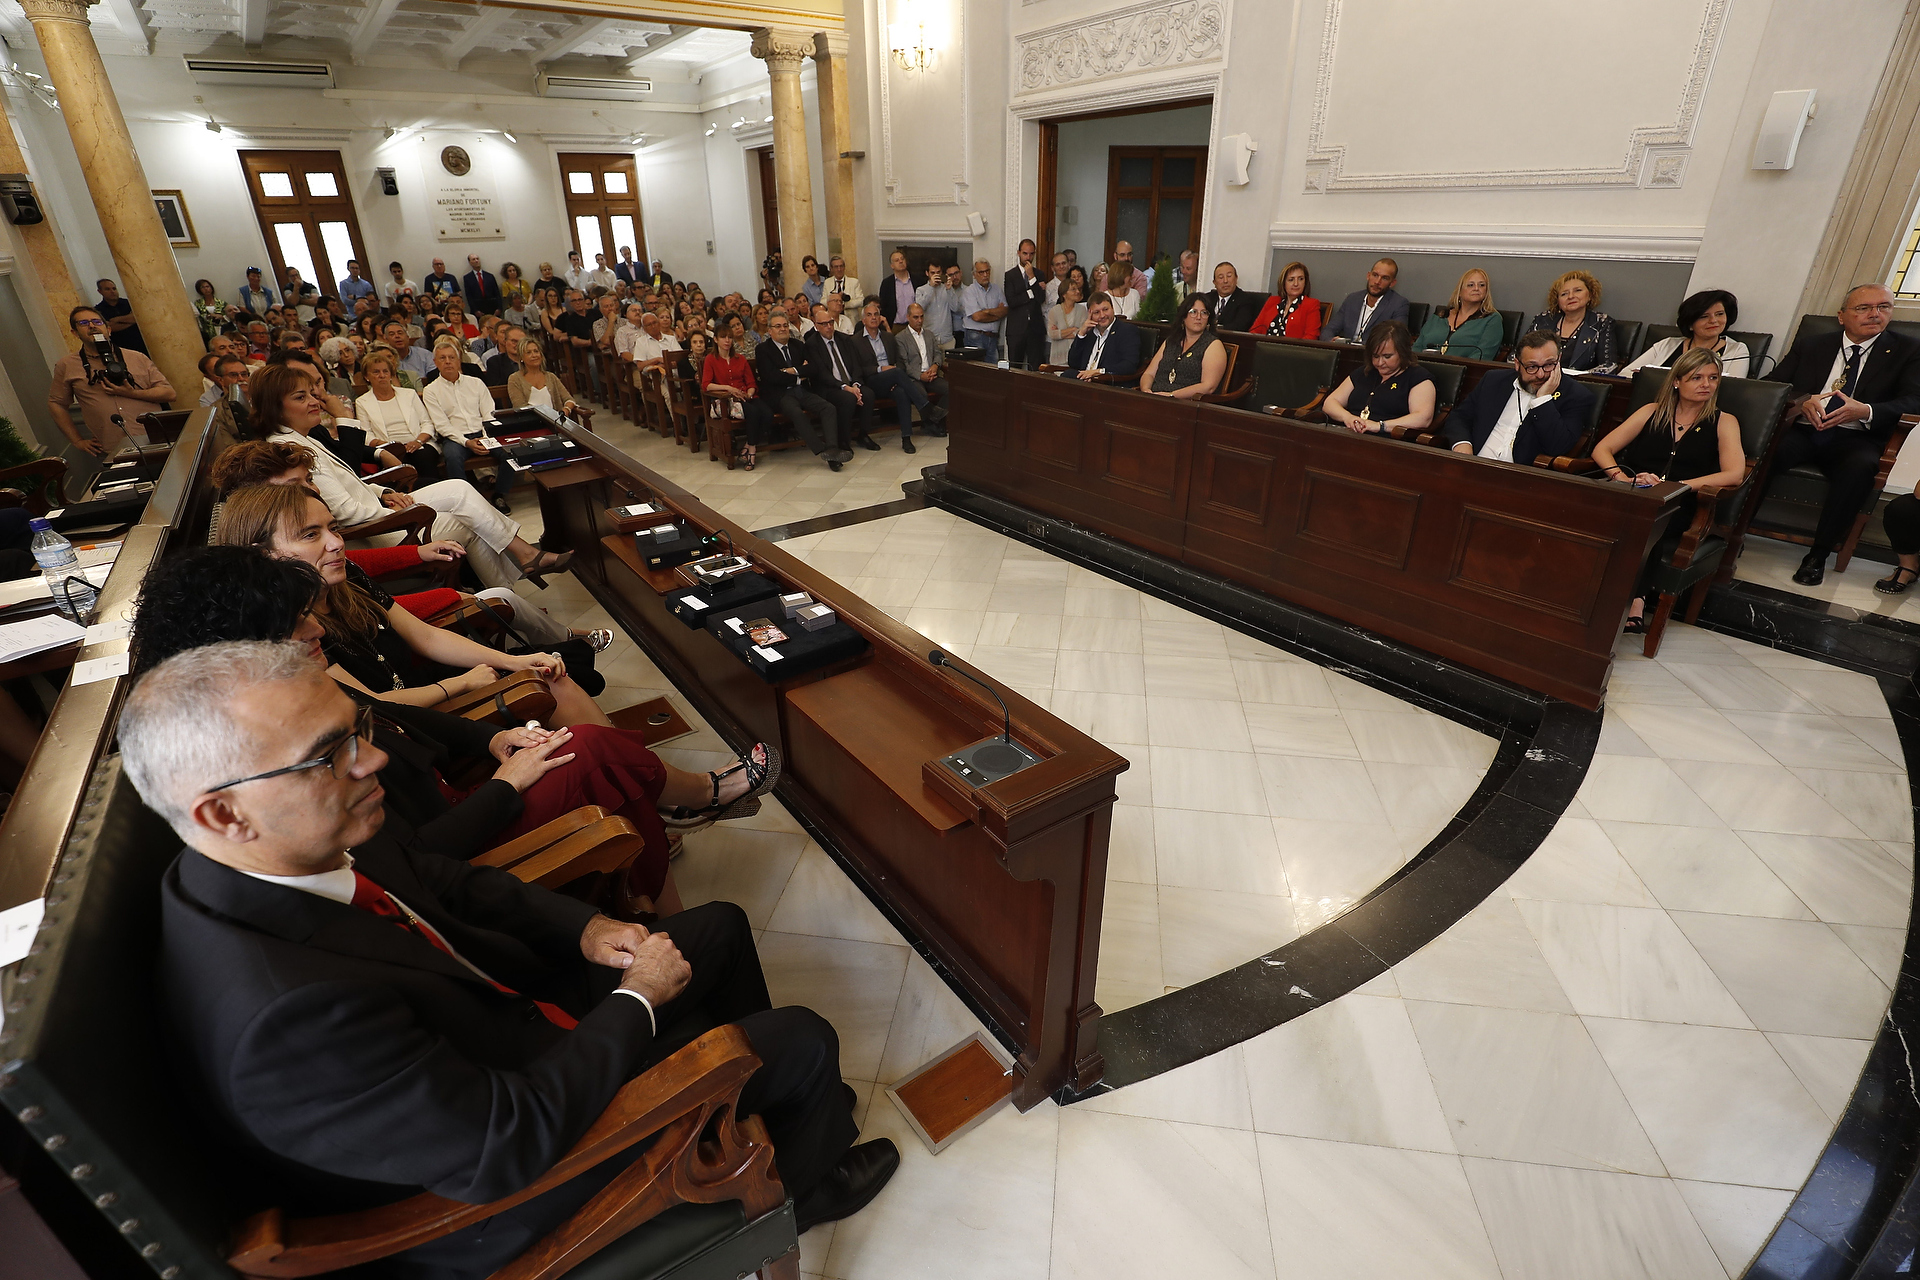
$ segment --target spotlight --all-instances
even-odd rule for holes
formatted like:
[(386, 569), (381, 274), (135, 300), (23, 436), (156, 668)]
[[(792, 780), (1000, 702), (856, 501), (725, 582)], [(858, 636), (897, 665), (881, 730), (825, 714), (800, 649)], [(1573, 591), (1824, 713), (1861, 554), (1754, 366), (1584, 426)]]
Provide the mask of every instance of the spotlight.
[(768, 114), (764, 119), (763, 123), (771, 124), (774, 119), (774, 115)]
[(220, 124), (210, 118), (205, 123), (204, 127), (209, 131), (217, 134), (222, 132), (223, 128)]
[(383, 133), (383, 139), (390, 140), (395, 136), (396, 131), (393, 127), (389, 126), (384, 128)]
[(517, 145), (517, 139), (511, 131), (503, 131), (503, 135), (509, 143)]
[(717, 131), (718, 126), (717, 123), (711, 123), (706, 131), (705, 136), (710, 137), (714, 135)]

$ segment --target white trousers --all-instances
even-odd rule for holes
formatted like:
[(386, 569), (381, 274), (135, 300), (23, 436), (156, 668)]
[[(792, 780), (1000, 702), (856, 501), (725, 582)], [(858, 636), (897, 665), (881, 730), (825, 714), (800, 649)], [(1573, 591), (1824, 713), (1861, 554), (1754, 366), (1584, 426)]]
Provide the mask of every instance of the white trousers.
[(476, 594), (482, 599), (504, 601), (513, 611), (512, 628), (533, 644), (555, 644), (572, 637), (572, 630), (535, 605), (509, 588), (493, 586)]
[(519, 534), (519, 525), (492, 507), (467, 480), (444, 480), (414, 490), (411, 495), (417, 502), (435, 510), (437, 517), (431, 532), (434, 538), (460, 542), (467, 551), (475, 574), (489, 587), (505, 587), (525, 576), (505, 550)]

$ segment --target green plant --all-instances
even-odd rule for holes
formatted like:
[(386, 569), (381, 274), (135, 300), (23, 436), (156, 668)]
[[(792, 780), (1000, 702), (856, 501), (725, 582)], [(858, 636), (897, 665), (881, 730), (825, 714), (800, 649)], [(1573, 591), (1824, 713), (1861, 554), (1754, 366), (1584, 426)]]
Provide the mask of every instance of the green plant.
[[(43, 456), (40, 450), (23, 439), (9, 419), (0, 416), (0, 469), (22, 465), (36, 460)], [(14, 486), (31, 495), (43, 482), (40, 478), (27, 481), (16, 482)]]
[(1154, 262), (1152, 283), (1140, 305), (1136, 316), (1138, 320), (1166, 322), (1174, 318), (1178, 301), (1174, 290), (1172, 261), (1168, 256), (1163, 254)]

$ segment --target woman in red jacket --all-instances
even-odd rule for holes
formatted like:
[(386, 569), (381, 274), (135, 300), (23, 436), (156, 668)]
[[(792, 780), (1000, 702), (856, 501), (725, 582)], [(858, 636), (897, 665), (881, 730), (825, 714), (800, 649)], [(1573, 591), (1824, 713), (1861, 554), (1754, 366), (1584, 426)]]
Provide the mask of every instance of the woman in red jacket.
[(1318, 339), (1324, 320), (1324, 303), (1310, 296), (1310, 280), (1305, 264), (1296, 261), (1288, 264), (1281, 271), (1276, 290), (1267, 300), (1249, 331), (1257, 335)]
[(713, 417), (727, 416), (743, 423), (745, 440), (741, 455), (744, 471), (755, 470), (757, 446), (767, 443), (771, 428), (771, 410), (757, 396), (757, 384), (751, 364), (743, 355), (735, 354), (733, 337), (725, 327), (715, 333), (713, 351), (706, 356), (699, 373), (699, 382), (708, 399), (708, 414)]

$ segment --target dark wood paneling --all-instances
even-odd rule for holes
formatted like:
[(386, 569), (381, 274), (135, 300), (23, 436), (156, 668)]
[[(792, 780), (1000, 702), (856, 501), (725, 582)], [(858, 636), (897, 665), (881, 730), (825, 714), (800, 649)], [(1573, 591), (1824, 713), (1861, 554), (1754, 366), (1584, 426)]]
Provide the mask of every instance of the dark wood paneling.
[[(1127, 390), (968, 363), (950, 370), (954, 398), (947, 470), (952, 479), (1537, 690), (1594, 709), (1604, 692), (1615, 640), (1645, 555), (1685, 491), (1678, 485), (1638, 490), (1220, 406), (1168, 401)], [(991, 434), (989, 416), (1010, 403), (1023, 426), (998, 447), (979, 446), (974, 424)], [(1150, 484), (1161, 470), (1174, 476), (1171, 484)]]
[[(1099, 1010), (1093, 999), (1114, 781), (1127, 761), (1008, 689), (1014, 736), (1041, 757), (1041, 763), (981, 790), (952, 793), (929, 784), (924, 766), (956, 748), (1000, 732), (1000, 711), (986, 694), (926, 663), (931, 643), (773, 545), (724, 520), (693, 497), (586, 432), (568, 432), (595, 457), (541, 489), (548, 527), (575, 539), (576, 571), (710, 723), (734, 745), (762, 738), (781, 747), (785, 763), (778, 796), (830, 844), (844, 866), (986, 1014), (1016, 1054), (1015, 1103), (1024, 1111), (1064, 1085), (1090, 1088), (1104, 1067), (1096, 1049)], [(606, 509), (638, 500), (661, 502), (694, 528), (725, 532), (761, 573), (830, 605), (873, 646), (858, 662), (769, 686), (703, 630), (691, 630), (667, 612), (662, 594), (677, 585), (676, 574), (646, 571), (630, 535), (643, 522), (608, 518)], [(1066, 403), (1055, 412), (1051, 447), (1074, 463), (1048, 468), (1070, 481), (1084, 461), (1080, 437), (1093, 426)], [(982, 443), (983, 459), (1025, 454)], [(1007, 431), (1005, 439), (1025, 441), (1025, 424)], [(1002, 411), (990, 393), (973, 403)]]

